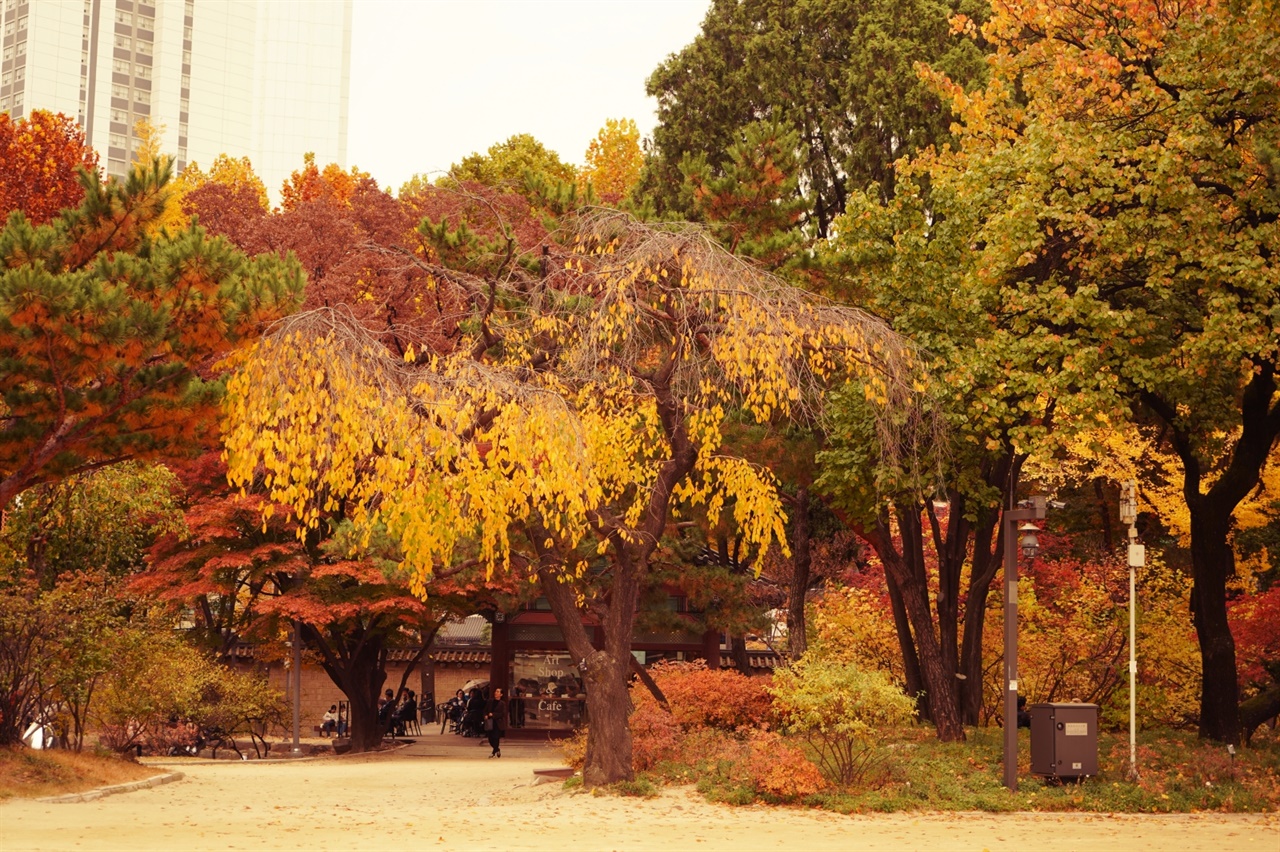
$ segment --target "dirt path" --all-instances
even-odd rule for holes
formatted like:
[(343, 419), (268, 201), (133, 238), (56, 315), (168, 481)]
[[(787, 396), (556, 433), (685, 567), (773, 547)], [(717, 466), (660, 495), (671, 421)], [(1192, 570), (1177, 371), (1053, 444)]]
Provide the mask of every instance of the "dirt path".
[(18, 801), (0, 804), (0, 850), (202, 850), (207, 849), (438, 850), (730, 850), (734, 852), (797, 849), (852, 850), (1098, 850), (1204, 852), (1280, 852), (1280, 815), (1142, 816), (1019, 814), (900, 815), (844, 816), (805, 810), (761, 807), (733, 808), (706, 804), (691, 789), (668, 790), (658, 799), (644, 800), (566, 793), (559, 784), (533, 785), (533, 769), (556, 766), (554, 752), (517, 744), (505, 745), (502, 760), (486, 760), (487, 749), (458, 747), (458, 742), (429, 737), (406, 750), (370, 757), (287, 762), (220, 762), (183, 765), (184, 781), (76, 805)]

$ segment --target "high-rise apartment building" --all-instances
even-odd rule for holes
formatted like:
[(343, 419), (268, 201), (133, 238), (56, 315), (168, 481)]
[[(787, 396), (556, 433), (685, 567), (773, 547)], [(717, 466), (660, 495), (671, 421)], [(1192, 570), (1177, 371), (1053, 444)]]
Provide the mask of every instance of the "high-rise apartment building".
[(259, 176), (274, 193), (310, 150), (319, 162), (346, 163), (352, 0), (0, 0), (0, 109), (20, 118), (36, 108), (64, 113), (77, 119), (110, 175), (124, 174), (138, 144), (134, 131), (140, 118), (161, 130), (164, 150), (176, 156), (179, 170), (192, 161), (207, 167), (219, 153), (250, 157)]

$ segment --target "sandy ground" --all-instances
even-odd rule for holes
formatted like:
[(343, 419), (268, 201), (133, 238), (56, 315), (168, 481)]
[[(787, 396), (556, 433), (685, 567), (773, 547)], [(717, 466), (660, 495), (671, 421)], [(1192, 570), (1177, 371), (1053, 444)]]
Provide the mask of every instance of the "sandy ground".
[(559, 766), (556, 751), (532, 744), (506, 743), (500, 760), (487, 759), (488, 749), (472, 740), (427, 735), (405, 750), (372, 756), (274, 762), (168, 762), (156, 772), (176, 769), (186, 774), (182, 781), (85, 803), (56, 804), (22, 800), (0, 804), (0, 850), (204, 850), (208, 849), (331, 850), (644, 850), (963, 850), (1120, 850), (1280, 852), (1280, 815), (1143, 815), (959, 814), (845, 816), (800, 809), (709, 805), (690, 789), (667, 790), (660, 798), (646, 800), (565, 792), (559, 783), (535, 785), (533, 770)]

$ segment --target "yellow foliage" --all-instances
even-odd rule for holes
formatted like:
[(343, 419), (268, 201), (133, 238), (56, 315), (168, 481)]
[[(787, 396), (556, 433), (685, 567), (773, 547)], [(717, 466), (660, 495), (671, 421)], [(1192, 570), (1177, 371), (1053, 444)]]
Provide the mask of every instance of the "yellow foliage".
[[(705, 504), (713, 523), (728, 506), (748, 549), (763, 555), (775, 544), (785, 550), (784, 513), (770, 472), (719, 451), (728, 411), (747, 411), (758, 421), (809, 415), (824, 380), (854, 369), (873, 377), (886, 398), (910, 384), (911, 355), (883, 324), (849, 309), (834, 308), (736, 262), (695, 231), (654, 231), (621, 216), (583, 222), (563, 289), (521, 292), (520, 310), (494, 309), (484, 322), (502, 346), (463, 345), (430, 358), (397, 358), (347, 314), (325, 310), (290, 317), (241, 362), (227, 392), (225, 440), (229, 476), (235, 485), (259, 484), (305, 526), (312, 527), (341, 502), (359, 526), (383, 522), (399, 540), (418, 594), (436, 567), (467, 556), (494, 570), (510, 567), (514, 535), (572, 576), (588, 568), (580, 554), (627, 546), (650, 547), (663, 530), (651, 520), (674, 500)], [(881, 350), (871, 357), (867, 337)]]

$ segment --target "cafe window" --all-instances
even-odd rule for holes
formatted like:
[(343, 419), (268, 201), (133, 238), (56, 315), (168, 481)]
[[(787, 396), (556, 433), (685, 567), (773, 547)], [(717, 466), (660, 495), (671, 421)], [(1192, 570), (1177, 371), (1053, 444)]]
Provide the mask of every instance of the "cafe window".
[(585, 687), (571, 655), (563, 651), (515, 651), (512, 656), (509, 693), (513, 703), (513, 724), (535, 730), (564, 730), (576, 728), (583, 722), (585, 713)]

